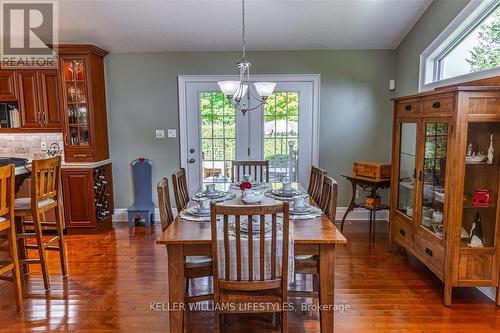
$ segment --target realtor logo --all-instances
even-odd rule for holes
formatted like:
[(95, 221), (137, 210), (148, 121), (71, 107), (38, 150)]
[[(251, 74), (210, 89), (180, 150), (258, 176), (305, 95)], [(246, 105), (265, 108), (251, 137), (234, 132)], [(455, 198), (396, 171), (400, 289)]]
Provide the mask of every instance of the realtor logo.
[(23, 67), (56, 67), (56, 60), (55, 53), (49, 46), (57, 44), (57, 3), (53, 1), (20, 1), (0, 1), (0, 16), (1, 20), (0, 29), (1, 40), (0, 51), (1, 60), (0, 67), (14, 67), (18, 68)]

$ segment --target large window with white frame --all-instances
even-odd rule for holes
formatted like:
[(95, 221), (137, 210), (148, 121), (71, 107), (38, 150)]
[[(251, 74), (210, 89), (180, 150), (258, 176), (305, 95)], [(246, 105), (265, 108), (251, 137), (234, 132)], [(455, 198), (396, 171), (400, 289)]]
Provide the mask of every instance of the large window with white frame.
[(429, 90), (441, 86), (494, 76), (500, 74), (500, 0), (473, 0), (428, 47), (421, 55), (420, 68), (420, 91)]

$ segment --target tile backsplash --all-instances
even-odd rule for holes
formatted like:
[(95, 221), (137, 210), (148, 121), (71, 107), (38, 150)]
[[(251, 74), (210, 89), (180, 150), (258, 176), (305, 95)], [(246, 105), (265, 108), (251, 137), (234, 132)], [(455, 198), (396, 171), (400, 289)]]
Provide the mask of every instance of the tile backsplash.
[[(0, 157), (20, 157), (30, 159), (43, 159), (49, 157), (46, 151), (42, 151), (41, 142), (46, 142), (48, 149), (52, 143), (56, 143), (59, 145), (63, 141), (63, 137), (62, 133), (22, 133), (18, 134), (0, 134)], [(65, 148), (60, 146), (61, 151)]]

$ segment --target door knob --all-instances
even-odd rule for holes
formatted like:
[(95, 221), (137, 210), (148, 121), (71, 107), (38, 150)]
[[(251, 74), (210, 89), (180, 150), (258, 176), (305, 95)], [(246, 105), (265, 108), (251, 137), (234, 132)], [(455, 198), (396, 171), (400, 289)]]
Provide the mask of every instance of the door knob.
[(188, 158), (188, 163), (193, 164), (191, 163), (195, 163), (195, 159), (193, 158), (189, 159)]

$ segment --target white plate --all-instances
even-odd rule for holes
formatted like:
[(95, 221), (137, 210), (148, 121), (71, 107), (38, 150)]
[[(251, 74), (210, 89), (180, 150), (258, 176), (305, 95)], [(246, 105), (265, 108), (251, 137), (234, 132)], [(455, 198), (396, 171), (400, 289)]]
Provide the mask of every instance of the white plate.
[(186, 209), (186, 211), (187, 213), (194, 216), (204, 217), (205, 216), (209, 216), (210, 214), (210, 210), (204, 211), (200, 211), (198, 206), (193, 206)]
[(274, 189), (276, 190), (272, 190), (272, 194), (283, 197), (290, 197), (297, 196), (303, 194), (303, 192), (298, 190), (294, 190), (294, 189), (288, 191), (280, 189)]
[(316, 210), (315, 209), (313, 206), (307, 205), (299, 208), (291, 207), (290, 208), (289, 212), (295, 215), (304, 215), (312, 213)]
[(209, 198), (213, 199), (220, 198), (226, 195), (226, 192), (220, 191), (216, 191), (212, 193), (211, 193), (204, 191), (203, 192), (199, 192), (194, 195), (198, 198), (206, 197), (204, 198)]

